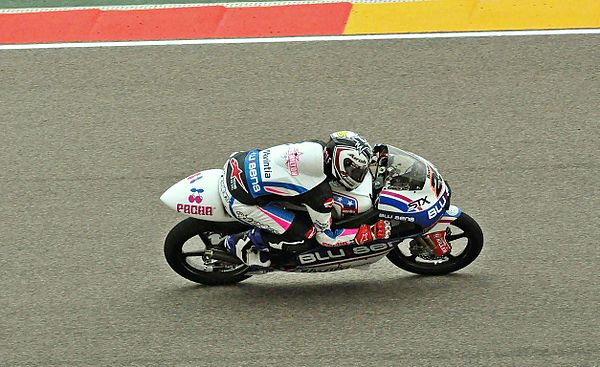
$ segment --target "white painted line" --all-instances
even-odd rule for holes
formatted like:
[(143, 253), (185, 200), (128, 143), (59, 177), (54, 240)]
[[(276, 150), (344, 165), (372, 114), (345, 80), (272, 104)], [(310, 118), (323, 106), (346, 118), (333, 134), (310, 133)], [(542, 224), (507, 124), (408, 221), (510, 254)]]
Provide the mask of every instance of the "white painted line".
[(208, 39), (178, 40), (140, 41), (98, 42), (63, 43), (31, 44), (0, 45), (0, 50), (47, 49), (78, 48), (123, 47), (150, 46), (170, 46), (195, 45), (273, 43), (340, 41), (371, 40), (418, 39), (457, 38), (492, 37), (523, 36), (581, 35), (600, 34), (600, 29), (561, 29), (559, 30), (539, 30), (505, 31), (459, 32), (433, 33), (417, 33), (395, 34), (367, 35), (314, 36), (282, 37), (248, 38)]

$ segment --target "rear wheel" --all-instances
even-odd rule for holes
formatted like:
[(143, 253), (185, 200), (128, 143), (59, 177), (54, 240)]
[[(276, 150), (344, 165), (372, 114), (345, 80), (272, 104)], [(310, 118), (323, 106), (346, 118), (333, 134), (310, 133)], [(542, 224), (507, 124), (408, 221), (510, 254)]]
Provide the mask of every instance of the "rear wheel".
[(407, 271), (418, 274), (425, 275), (442, 275), (457, 271), (467, 266), (477, 258), (481, 251), (484, 243), (484, 239), (482, 231), (477, 222), (467, 214), (463, 212), (460, 217), (450, 224), (446, 238), (452, 247), (451, 253), (442, 257), (435, 257), (425, 258), (411, 253), (408, 247), (408, 241), (405, 241), (399, 245), (387, 255), (388, 259), (395, 265)]
[[(232, 256), (224, 252), (220, 245), (224, 237), (229, 234), (238, 233), (247, 229), (243, 224), (235, 222), (220, 223), (203, 221), (195, 218), (187, 218), (172, 228), (165, 239), (164, 250), (165, 257), (170, 267), (179, 275), (193, 282), (209, 285), (221, 285), (234, 284), (250, 277), (244, 274), (248, 271), (248, 267), (236, 260)], [(219, 253), (223, 256), (213, 255), (210, 253)], [(230, 257), (232, 261), (227, 261)]]

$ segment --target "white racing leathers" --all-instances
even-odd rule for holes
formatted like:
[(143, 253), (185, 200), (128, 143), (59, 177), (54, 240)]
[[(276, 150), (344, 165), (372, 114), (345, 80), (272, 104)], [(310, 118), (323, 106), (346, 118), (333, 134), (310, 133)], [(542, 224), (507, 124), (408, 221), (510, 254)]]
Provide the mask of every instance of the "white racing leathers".
[[(323, 145), (315, 142), (303, 142), (292, 144), (285, 144), (262, 150), (257, 149), (233, 154), (225, 165), (223, 178), (220, 182), (221, 197), (229, 214), (240, 221), (277, 235), (293, 235), (301, 239), (315, 237), (322, 246), (335, 247), (352, 244), (358, 229), (345, 229), (331, 230), (333, 194), (324, 170), (324, 154)], [(293, 212), (283, 209), (282, 202), (292, 203), (305, 206), (312, 222), (308, 225), (302, 225)]]

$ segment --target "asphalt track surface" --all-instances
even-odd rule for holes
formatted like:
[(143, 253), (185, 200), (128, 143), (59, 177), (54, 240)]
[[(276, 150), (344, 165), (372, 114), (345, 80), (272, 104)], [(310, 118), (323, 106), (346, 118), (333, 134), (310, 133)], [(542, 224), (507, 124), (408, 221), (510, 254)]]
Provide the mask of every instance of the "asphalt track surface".
[[(468, 39), (363, 41), (279, 44), (10, 51), (0, 51), (0, 156), (0, 226), (2, 253), (0, 260), (0, 366), (228, 366), (263, 365), (318, 366), (599, 366), (600, 292), (598, 230), (600, 171), (600, 36), (562, 36)], [(276, 273), (254, 277), (233, 287), (200, 287), (174, 274), (162, 257), (164, 235), (183, 217), (163, 206), (157, 198), (169, 185), (198, 170), (221, 166), (230, 151), (318, 137), (339, 129), (359, 130), (372, 142), (384, 141), (430, 158), (454, 187), (454, 202), (479, 221), (485, 233), (486, 245), (478, 261), (453, 276), (417, 277), (397, 269), (384, 258), (369, 271), (348, 270), (324, 275)]]

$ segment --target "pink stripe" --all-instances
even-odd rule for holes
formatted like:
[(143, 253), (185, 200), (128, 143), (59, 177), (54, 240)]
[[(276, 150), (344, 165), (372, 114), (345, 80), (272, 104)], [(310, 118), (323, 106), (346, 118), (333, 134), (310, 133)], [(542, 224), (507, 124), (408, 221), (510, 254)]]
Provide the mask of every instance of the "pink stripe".
[(342, 236), (352, 235), (356, 235), (356, 234), (358, 231), (358, 229), (345, 229), (340, 233), (339, 237), (340, 236), (344, 237)]
[(269, 187), (265, 187), (264, 189), (269, 192), (282, 195), (288, 195), (288, 193), (286, 192), (275, 189)]
[(273, 220), (284, 229), (285, 232), (289, 227), (291, 224), (290, 222), (286, 221), (283, 219), (274, 215), (274, 214), (269, 212), (265, 210), (260, 207), (258, 207), (258, 209)]
[(406, 202), (409, 203), (413, 202), (413, 200), (404, 196), (390, 191), (385, 190), (381, 192), (380, 195), (384, 195), (394, 197)]

